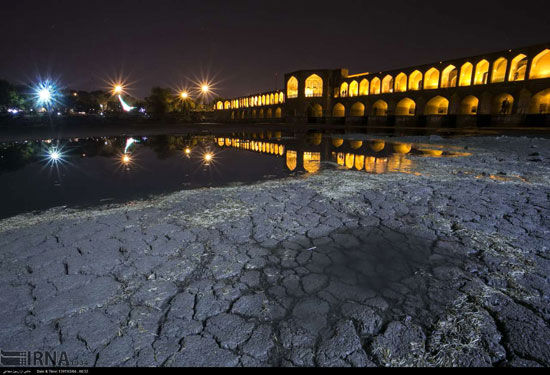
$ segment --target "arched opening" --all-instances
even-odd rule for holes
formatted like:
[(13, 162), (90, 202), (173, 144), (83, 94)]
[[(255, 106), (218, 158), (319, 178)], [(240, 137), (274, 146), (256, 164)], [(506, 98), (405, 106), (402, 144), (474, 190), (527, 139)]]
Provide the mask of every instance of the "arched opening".
[(511, 62), (510, 71), (508, 78), (509, 81), (524, 81), (526, 77), (527, 61), (528, 63), (527, 56), (522, 53), (514, 58)]
[(275, 94), (274, 95), (274, 102), (275, 104), (279, 104), (279, 97), (277, 93)]
[(340, 89), (340, 97), (347, 97), (348, 95), (348, 84), (345, 82), (341, 84)]
[(482, 60), (476, 64), (476, 68), (475, 72), (474, 83), (475, 85), (486, 84), (488, 83), (488, 79), (489, 63), (487, 60)]
[(533, 59), (530, 71), (530, 79), (537, 79), (550, 77), (550, 49), (547, 49), (536, 55), (534, 59)]
[(351, 116), (360, 117), (364, 116), (365, 112), (365, 106), (364, 104), (360, 102), (357, 102), (353, 104), (350, 110), (350, 114)]
[(395, 91), (398, 92), (405, 92), (407, 89), (407, 78), (406, 74), (402, 73), (398, 74), (395, 80)]
[(268, 118), (272, 118), (273, 116), (272, 110), (270, 107), (267, 111), (266, 116)]
[(370, 90), (370, 94), (380, 94), (380, 79), (377, 77), (375, 77), (375, 78), (371, 80)]
[(298, 97), (298, 81), (296, 77), (293, 76), (288, 80), (287, 85), (287, 94), (288, 98), (294, 98)]
[(323, 117), (323, 109), (321, 105), (317, 104), (313, 104), (308, 107), (308, 114), (307, 112), (308, 117), (312, 117), (317, 118)]
[(232, 110), (231, 114), (230, 118), (231, 116), (231, 120), (234, 120), (235, 118), (235, 112), (233, 111)]
[(386, 75), (382, 81), (382, 93), (392, 93), (393, 91), (394, 81), (392, 76), (390, 75)]
[(304, 162), (304, 169), (309, 173), (315, 173), (319, 171), (320, 170), (321, 162), (321, 155), (320, 153), (312, 152), (304, 152), (303, 160)]
[(262, 95), (261, 98), (261, 105), (266, 105), (266, 99), (265, 95)]
[(408, 98), (405, 98), (400, 101), (399, 101), (397, 105), (395, 114), (399, 116), (414, 116), (416, 111), (416, 104), (412, 99)]
[(372, 114), (376, 116), (386, 116), (387, 114), (388, 109), (388, 105), (385, 101), (381, 100), (379, 100), (374, 103), (372, 111)]
[(369, 87), (369, 83), (367, 79), (363, 79), (360, 83), (359, 88), (359, 95), (363, 96), (368, 95)]
[(421, 90), (423, 85), (422, 84), (422, 74), (420, 71), (416, 70), (414, 72), (410, 74), (409, 79), (409, 90), (414, 91)]
[(441, 88), (457, 87), (456, 86), (456, 84), (458, 72), (455, 66), (453, 65), (449, 65), (449, 66), (445, 68), (442, 72), (441, 81)]
[(252, 116), (250, 117), (255, 118), (257, 117), (257, 112), (255, 108), (252, 112)]
[(347, 169), (351, 169), (354, 167), (355, 161), (355, 155), (350, 153), (347, 153), (345, 156), (345, 166)]
[(280, 93), (279, 94), (279, 103), (284, 103), (284, 93), (282, 92)]
[(358, 82), (354, 80), (354, 81), (351, 82), (349, 88), (349, 96), (351, 97), (358, 96), (359, 93), (358, 88)]
[(275, 111), (275, 118), (281, 118), (282, 116), (282, 109), (279, 107), (277, 107)]
[(294, 171), (296, 169), (297, 165), (297, 153), (298, 152), (289, 150), (286, 154), (286, 163), (287, 167), (290, 171)]
[(425, 107), (424, 114), (427, 115), (445, 115), (448, 113), (449, 101), (445, 98), (440, 96), (436, 96), (429, 101), (428, 102)]
[(333, 108), (332, 115), (332, 117), (345, 117), (345, 107), (344, 105), (340, 103), (336, 103)]
[(494, 62), (492, 73), (491, 83), (493, 83), (504, 82), (506, 73), (507, 65), (508, 62), (506, 58), (502, 57), (501, 57)]
[(476, 115), (478, 111), (479, 101), (478, 97), (472, 96), (466, 96), (461, 102), (460, 108), (459, 110), (459, 114), (464, 115)]
[(313, 74), (307, 78), (305, 82), (305, 96), (308, 97), (321, 97), (323, 94), (323, 81), (321, 77), (316, 74)]
[(230, 109), (230, 102), (228, 101), (227, 100), (224, 104), (224, 109)]
[(218, 110), (222, 110), (223, 108), (223, 103), (222, 101), (218, 101), (216, 105), (216, 107)]
[(355, 158), (355, 168), (360, 171), (363, 170), (365, 163), (365, 156), (363, 155), (356, 155)]
[(430, 68), (425, 74), (424, 85), (424, 89), (437, 89), (439, 86), (439, 77), (440, 75), (438, 70), (434, 68)]
[(511, 114), (513, 106), (514, 100), (513, 96), (507, 93), (502, 93), (494, 98), (493, 103), (492, 114), (503, 114), (501, 115)]
[(259, 114), (259, 118), (263, 119), (264, 117), (264, 110), (262, 109), (260, 109)]
[(274, 94), (272, 94), (274, 93), (270, 94), (270, 103), (271, 105), (275, 104), (274, 101)]
[(529, 113), (534, 114), (550, 114), (550, 88), (540, 92), (533, 96), (531, 99), (529, 107)]
[(473, 71), (473, 65), (469, 62), (465, 62), (467, 63), (463, 64), (460, 71), (459, 86), (463, 87), (466, 86), (470, 86), (471, 84), (472, 77)]

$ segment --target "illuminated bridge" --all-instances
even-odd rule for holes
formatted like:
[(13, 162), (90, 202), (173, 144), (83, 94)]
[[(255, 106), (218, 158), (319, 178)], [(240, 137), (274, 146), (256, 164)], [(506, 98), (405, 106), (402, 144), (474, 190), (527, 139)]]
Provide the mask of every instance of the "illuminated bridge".
[(326, 70), (304, 70), (285, 74), (285, 89), (237, 98), (220, 100), (215, 105), (217, 119), (224, 121), (280, 122), (359, 123), (379, 125), (401, 124), (406, 125), (459, 126), (527, 123), (533, 125), (550, 124), (550, 43), (433, 63), (374, 73), (349, 74), (346, 69)]

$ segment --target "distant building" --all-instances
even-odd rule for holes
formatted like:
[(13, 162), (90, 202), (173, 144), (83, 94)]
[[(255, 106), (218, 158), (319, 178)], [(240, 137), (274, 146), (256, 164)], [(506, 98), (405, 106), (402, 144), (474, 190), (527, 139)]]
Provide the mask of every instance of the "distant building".
[(374, 124), (416, 123), (421, 122), (438, 125), (451, 124), (481, 124), (495, 122), (515, 123), (524, 121), (537, 115), (538, 121), (547, 122), (550, 112), (550, 43), (526, 47), (376, 73), (349, 74), (347, 69), (327, 70), (303, 70), (285, 74), (285, 88), (281, 90), (218, 101), (215, 106), (219, 120), (234, 121), (341, 122), (354, 122)]

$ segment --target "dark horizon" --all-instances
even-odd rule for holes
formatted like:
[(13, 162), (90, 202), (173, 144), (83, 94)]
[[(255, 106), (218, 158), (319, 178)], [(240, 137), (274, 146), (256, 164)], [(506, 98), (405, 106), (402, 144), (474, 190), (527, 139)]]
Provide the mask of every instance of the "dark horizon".
[(351, 74), (387, 70), (548, 42), (550, 3), (541, 1), (526, 1), (521, 8), (507, 6), (500, 1), (464, 2), (460, 5), (427, 1), (419, 3), (400, 1), (372, 5), (359, 1), (342, 0), (337, 9), (332, 2), (312, 1), (256, 4), (243, 1), (227, 3), (213, 1), (203, 4), (169, 0), (153, 1), (119, 1), (115, 4), (105, 1), (77, 5), (65, 0), (48, 2), (22, 1), (3, 5), (4, 21), (0, 26), (1, 34), (0, 53), (6, 57), (0, 63), (0, 77), (19, 84), (34, 81), (38, 76), (58, 78), (66, 88), (86, 90), (108, 88), (104, 81), (122, 74), (132, 83), (130, 93), (138, 97), (145, 97), (152, 86), (179, 88), (191, 79), (213, 78), (217, 94), (226, 98), (283, 88), (283, 73), (304, 69), (329, 68), (348, 68)]

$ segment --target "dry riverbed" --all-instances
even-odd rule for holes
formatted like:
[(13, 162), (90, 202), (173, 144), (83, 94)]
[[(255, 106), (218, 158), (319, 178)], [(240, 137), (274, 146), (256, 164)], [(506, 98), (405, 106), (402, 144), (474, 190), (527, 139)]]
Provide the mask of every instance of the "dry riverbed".
[(410, 137), (402, 140), (457, 146), (460, 151), (473, 154), (469, 157), (431, 158), (412, 156), (416, 174), (371, 175), (363, 172), (326, 170), (320, 174), (244, 186), (184, 191), (146, 201), (86, 210), (57, 209), (34, 215), (22, 215), (0, 221), (0, 262), (1, 296), (0, 349), (5, 350), (43, 350), (67, 352), (69, 359), (90, 366), (447, 366), (550, 366), (550, 251), (550, 141), (536, 138), (486, 137), (447, 140), (431, 137)]

